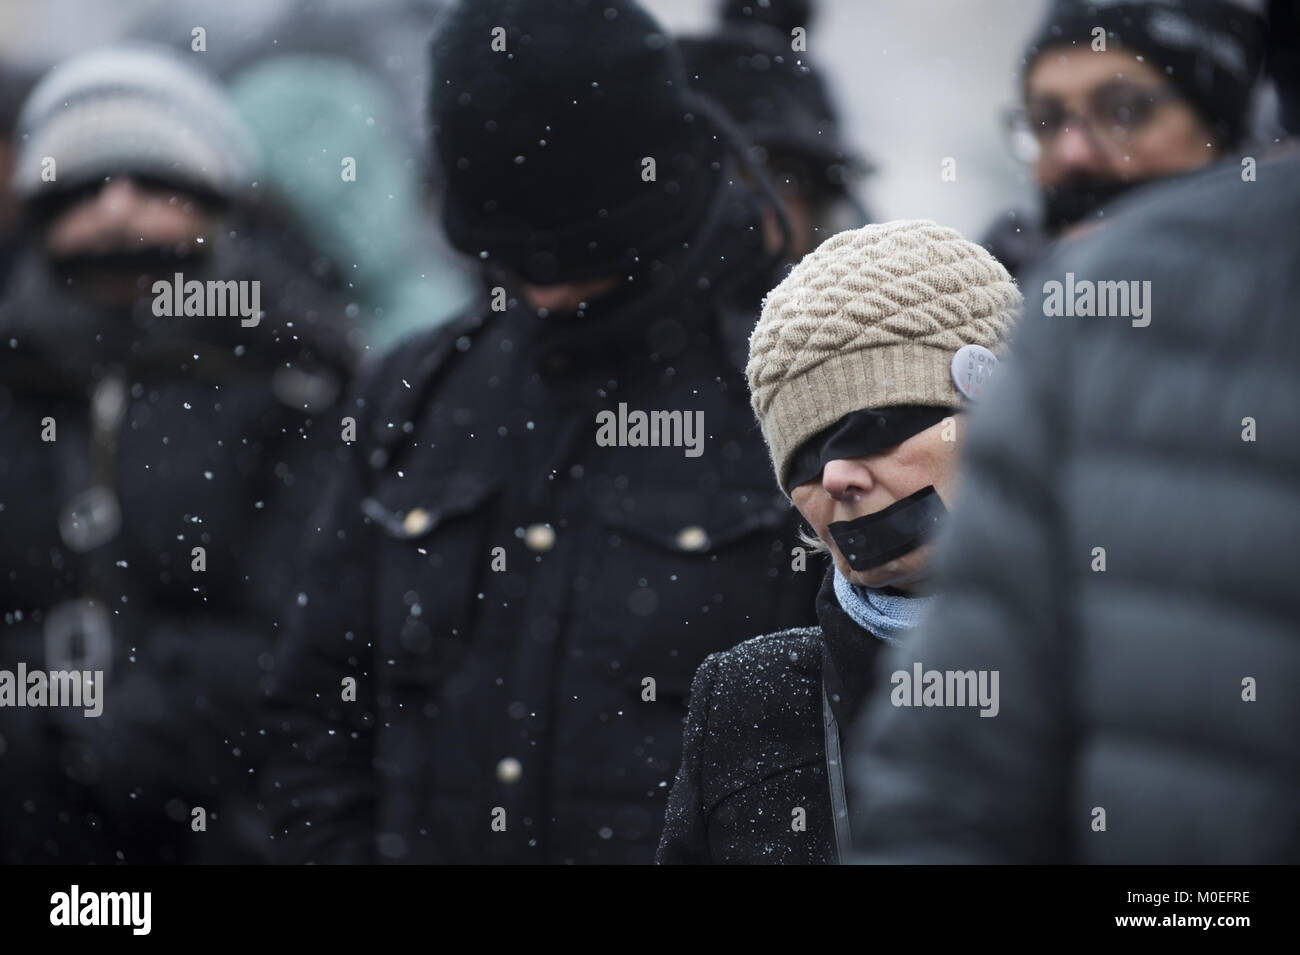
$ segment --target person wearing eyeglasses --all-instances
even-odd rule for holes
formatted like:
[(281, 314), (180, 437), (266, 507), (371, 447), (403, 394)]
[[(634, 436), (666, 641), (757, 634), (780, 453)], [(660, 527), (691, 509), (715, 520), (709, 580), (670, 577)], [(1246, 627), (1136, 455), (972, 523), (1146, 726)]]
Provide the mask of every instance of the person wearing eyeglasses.
[(1233, 157), (1248, 139), (1252, 95), (1263, 58), (1265, 26), (1253, 0), (1123, 0), (1113, 1), (1052, 0), (1045, 18), (1027, 48), (1022, 76), (1022, 103), (1006, 117), (1013, 153), (1030, 167), (1041, 197), (1042, 214), (1038, 222), (1016, 210), (1002, 215), (983, 241), (1014, 273), (1021, 274), (1051, 240), (1078, 235), (1104, 220), (1108, 204), (1136, 187)]

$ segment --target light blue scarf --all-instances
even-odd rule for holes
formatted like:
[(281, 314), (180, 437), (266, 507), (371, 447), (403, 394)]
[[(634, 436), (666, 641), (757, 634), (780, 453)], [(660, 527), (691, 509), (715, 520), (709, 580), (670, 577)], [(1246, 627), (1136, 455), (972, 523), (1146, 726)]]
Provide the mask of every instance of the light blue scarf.
[(881, 591), (852, 584), (835, 568), (834, 573), (834, 587), (838, 603), (854, 622), (880, 639), (892, 645), (899, 645), (901, 637), (916, 626), (935, 598), (931, 596), (907, 596), (888, 594)]

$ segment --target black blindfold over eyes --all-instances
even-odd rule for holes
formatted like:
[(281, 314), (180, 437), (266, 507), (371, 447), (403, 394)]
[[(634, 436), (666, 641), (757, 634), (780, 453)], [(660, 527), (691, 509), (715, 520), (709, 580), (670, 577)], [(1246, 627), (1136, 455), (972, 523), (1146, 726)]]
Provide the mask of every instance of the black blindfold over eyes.
[(809, 438), (796, 451), (788, 468), (785, 482), (787, 493), (798, 485), (819, 477), (826, 464), (832, 460), (856, 458), (879, 453), (904, 441), (955, 413), (953, 408), (915, 405), (899, 405), (878, 409), (864, 409), (845, 415), (832, 425)]

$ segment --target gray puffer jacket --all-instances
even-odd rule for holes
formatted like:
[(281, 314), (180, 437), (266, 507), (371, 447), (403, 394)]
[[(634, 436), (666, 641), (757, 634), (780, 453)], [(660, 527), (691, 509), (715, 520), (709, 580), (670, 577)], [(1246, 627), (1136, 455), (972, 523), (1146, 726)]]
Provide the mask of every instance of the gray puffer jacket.
[[(1300, 265), (1300, 162), (1260, 163), (1257, 181), (1245, 182), (1235, 164), (1136, 197), (1101, 233), (1058, 251), (1025, 285), (1026, 309), (1012, 358), (970, 426), (964, 494), (942, 547), (940, 599), (926, 625), (882, 667), (885, 672), (998, 670), (1000, 708), (991, 719), (972, 706), (901, 706), (899, 692), (874, 693), (848, 762), (864, 819), (854, 832), (862, 862), (1294, 863), (1300, 860)], [(1078, 303), (1083, 281), (1149, 281), (1149, 325), (1129, 317), (1047, 317), (1043, 284), (1066, 281), (1069, 271)]]

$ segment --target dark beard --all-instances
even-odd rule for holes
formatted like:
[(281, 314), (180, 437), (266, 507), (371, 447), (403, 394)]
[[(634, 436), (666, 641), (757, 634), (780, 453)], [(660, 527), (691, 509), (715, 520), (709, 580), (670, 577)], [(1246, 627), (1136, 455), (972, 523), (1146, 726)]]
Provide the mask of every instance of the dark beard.
[(1102, 209), (1124, 194), (1151, 181), (1147, 179), (1122, 180), (1118, 179), (1083, 175), (1074, 177), (1061, 185), (1043, 188), (1044, 228), (1052, 236), (1088, 218), (1096, 218)]

